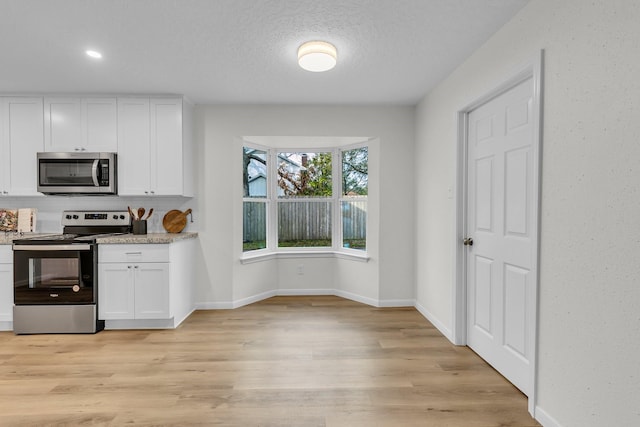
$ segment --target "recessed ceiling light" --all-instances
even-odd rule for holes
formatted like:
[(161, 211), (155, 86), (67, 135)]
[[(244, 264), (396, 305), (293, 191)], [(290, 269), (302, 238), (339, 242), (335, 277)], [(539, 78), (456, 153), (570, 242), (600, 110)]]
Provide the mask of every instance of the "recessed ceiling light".
[(102, 54), (100, 52), (92, 50), (88, 50), (84, 53), (90, 57), (96, 59), (100, 59), (102, 58)]
[(334, 45), (323, 41), (310, 41), (301, 45), (298, 50), (298, 63), (303, 69), (314, 72), (320, 72), (327, 71), (335, 67), (337, 60), (337, 51)]

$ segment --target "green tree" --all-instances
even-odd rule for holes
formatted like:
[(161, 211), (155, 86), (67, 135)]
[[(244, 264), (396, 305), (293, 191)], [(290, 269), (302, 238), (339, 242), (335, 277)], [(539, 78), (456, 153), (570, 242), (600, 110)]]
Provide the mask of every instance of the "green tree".
[(357, 149), (347, 150), (342, 152), (342, 190), (344, 195), (368, 195), (368, 147), (355, 148)]
[(291, 171), (287, 163), (283, 160), (278, 167), (278, 185), (283, 191), (285, 196), (312, 197), (330, 197), (332, 194), (332, 185), (331, 176), (332, 170), (331, 153), (296, 153), (301, 155), (302, 161), (299, 170)]

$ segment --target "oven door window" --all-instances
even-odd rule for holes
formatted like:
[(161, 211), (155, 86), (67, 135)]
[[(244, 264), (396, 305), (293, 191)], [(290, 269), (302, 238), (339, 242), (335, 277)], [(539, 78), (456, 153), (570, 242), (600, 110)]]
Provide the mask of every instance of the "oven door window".
[(46, 288), (51, 289), (78, 286), (82, 284), (80, 269), (80, 263), (78, 258), (29, 258), (29, 288)]
[(95, 296), (94, 269), (92, 251), (15, 251), (14, 256), (14, 292), (16, 304), (66, 304), (89, 303), (95, 302)]

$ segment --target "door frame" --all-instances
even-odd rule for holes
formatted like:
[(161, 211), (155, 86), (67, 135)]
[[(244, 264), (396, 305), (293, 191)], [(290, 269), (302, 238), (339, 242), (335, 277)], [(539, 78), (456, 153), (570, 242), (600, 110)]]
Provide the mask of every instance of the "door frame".
[(534, 182), (532, 199), (536, 216), (532, 231), (535, 236), (534, 242), (537, 255), (532, 267), (533, 279), (536, 288), (534, 300), (529, 302), (531, 312), (535, 314), (531, 322), (532, 328), (527, 344), (531, 347), (531, 364), (530, 377), (531, 391), (528, 397), (528, 408), (531, 415), (535, 416), (537, 381), (538, 309), (540, 242), (540, 205), (542, 152), (543, 70), (544, 51), (540, 50), (526, 65), (510, 75), (491, 90), (470, 102), (457, 112), (456, 201), (456, 211), (454, 240), (454, 270), (452, 336), (455, 345), (467, 345), (467, 301), (466, 270), (467, 252), (461, 242), (467, 234), (467, 193), (468, 117), (470, 112), (511, 89), (529, 78), (533, 79), (532, 115), (533, 125), (533, 146), (534, 152), (532, 169)]

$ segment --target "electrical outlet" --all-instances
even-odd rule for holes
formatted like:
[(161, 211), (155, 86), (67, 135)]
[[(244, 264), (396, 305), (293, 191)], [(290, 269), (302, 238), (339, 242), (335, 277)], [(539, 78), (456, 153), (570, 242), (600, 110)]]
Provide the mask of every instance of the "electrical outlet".
[(297, 274), (300, 275), (304, 275), (304, 266), (303, 264), (299, 264), (297, 267)]

